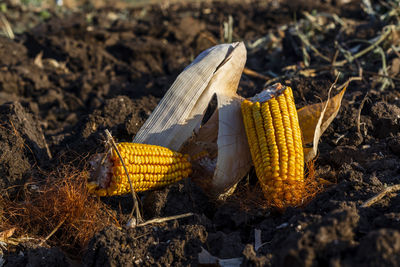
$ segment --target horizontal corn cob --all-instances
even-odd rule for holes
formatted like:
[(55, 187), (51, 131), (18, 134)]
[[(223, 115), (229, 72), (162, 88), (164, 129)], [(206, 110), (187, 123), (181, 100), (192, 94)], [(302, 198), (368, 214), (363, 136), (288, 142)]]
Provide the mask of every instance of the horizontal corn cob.
[(252, 159), (255, 166), (256, 174), (262, 187), (265, 196), (270, 204), (279, 208), (284, 208), (290, 206), (297, 206), (301, 204), (304, 193), (304, 160), (301, 131), (299, 125), (297, 113), (291, 88), (279, 85), (275, 85), (277, 94), (268, 100), (261, 94), (249, 100), (244, 100), (241, 107), (247, 136), (251, 152)]
[[(191, 172), (191, 165), (186, 157), (180, 153), (171, 150), (167, 148), (153, 145), (140, 144), (134, 143), (118, 143), (117, 147), (128, 171), (134, 191), (144, 191), (159, 188), (171, 184), (189, 176)], [(122, 163), (114, 149), (107, 157), (103, 163), (97, 158), (92, 165), (101, 165), (94, 174), (97, 181), (88, 184), (89, 191), (100, 196), (109, 196), (125, 194), (131, 192), (130, 184)]]

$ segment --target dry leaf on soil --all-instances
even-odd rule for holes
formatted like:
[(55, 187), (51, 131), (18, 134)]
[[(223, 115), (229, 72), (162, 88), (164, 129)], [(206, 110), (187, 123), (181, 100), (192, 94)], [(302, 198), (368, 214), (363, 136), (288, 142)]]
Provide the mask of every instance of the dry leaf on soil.
[(300, 127), (302, 131), (303, 139), (303, 145), (312, 144), (312, 147), (304, 147), (304, 153), (305, 161), (307, 162), (313, 159), (317, 155), (317, 151), (319, 140), (321, 136), (331, 123), (336, 116), (340, 108), (342, 99), (346, 89), (345, 87), (340, 93), (335, 96), (331, 98), (330, 95), (330, 89), (329, 91), (327, 100), (321, 103), (306, 106), (298, 110), (298, 115)]

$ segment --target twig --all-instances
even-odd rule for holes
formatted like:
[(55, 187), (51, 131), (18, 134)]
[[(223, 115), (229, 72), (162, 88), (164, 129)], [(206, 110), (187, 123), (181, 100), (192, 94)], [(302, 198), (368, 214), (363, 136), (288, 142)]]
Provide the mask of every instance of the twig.
[(360, 105), (358, 110), (357, 125), (357, 131), (361, 136), (360, 122), (361, 112), (365, 103), (366, 102), (368, 98), (367, 97), (369, 92), (368, 90), (364, 97)]
[(317, 23), (316, 22), (316, 18), (312, 16), (309, 12), (305, 11), (302, 12), (302, 13), (306, 18), (317, 30), (322, 32), (323, 30), (323, 28)]
[(307, 159), (306, 160), (308, 161), (316, 156), (317, 156), (319, 139), (321, 138), (320, 128), (322, 124), (325, 113), (330, 102), (330, 95), (332, 90), (335, 86), (336, 85), (340, 75), (340, 73), (339, 72), (335, 80), (331, 85), (328, 91), (328, 99), (323, 107), (316, 125), (314, 133), (313, 144), (311, 152), (307, 155)]
[(364, 70), (365, 73), (368, 74), (380, 77), (387, 78), (392, 79), (390, 80), (400, 81), (400, 78), (398, 78), (388, 75), (381, 74), (374, 72)]
[(308, 40), (306, 36), (302, 33), (300, 31), (297, 27), (296, 29), (296, 32), (301, 41), (307, 46), (318, 56), (328, 62), (331, 62), (332, 60), (318, 51), (318, 49), (311, 44)]
[(224, 22), (224, 40), (228, 43), (232, 43), (233, 24), (233, 17), (230, 15), (229, 14), (228, 21), (229, 22)]
[(332, 59), (332, 65), (335, 65), (337, 58), (339, 54), (339, 50), (337, 49), (335, 52), (335, 53)]
[(45, 137), (42, 131), (41, 136), (42, 134), (42, 139), (44, 143), (47, 154), (49, 159), (52, 159), (52, 155), (49, 147)]
[(363, 73), (363, 69), (361, 68), (359, 68), (359, 75), (355, 77), (350, 77), (347, 81), (337, 88), (336, 87), (337, 91), (338, 91), (345, 87), (348, 87), (349, 83), (353, 81), (361, 81), (362, 79)]
[(341, 61), (335, 63), (334, 67), (339, 67), (344, 65), (355, 60), (356, 59), (366, 54), (374, 49), (388, 37), (392, 31), (395, 26), (393, 25), (388, 25), (383, 29), (384, 33), (378, 38), (378, 40), (373, 43), (369, 46), (363, 50), (350, 57), (349, 59), (345, 59)]
[(293, 73), (287, 73), (289, 74), (284, 74), (280, 76), (278, 76), (274, 78), (267, 80), (263, 86), (264, 88), (268, 86), (269, 85), (281, 80), (291, 79), (294, 75)]
[[(387, 71), (386, 55), (382, 48), (379, 45), (374, 51), (379, 54), (381, 55), (382, 63), (382, 68), (383, 74), (388, 76), (389, 75)], [(394, 85), (393, 81), (389, 78), (385, 78), (387, 77), (379, 79), (381, 80), (381, 84), (380, 91), (384, 91), (387, 86), (390, 85), (393, 89)]]
[(332, 66), (334, 66), (339, 55), (339, 51), (340, 50), (336, 49), (335, 53), (332, 59), (332, 62), (330, 67), (332, 68), (333, 73), (335, 76), (338, 75), (339, 71), (334, 67)]
[(132, 195), (133, 199), (134, 205), (131, 212), (130, 217), (132, 217), (134, 212), (135, 212), (136, 216), (136, 224), (144, 222), (143, 221), (143, 219), (141, 215), (138, 202), (139, 202), (138, 197), (136, 193), (133, 188), (132, 181), (123, 159), (113, 138), (110, 132), (106, 129), (105, 132), (107, 136), (107, 139), (111, 141), (111, 143), (117, 154), (123, 166), (129, 182)]
[(360, 207), (363, 208), (369, 207), (374, 204), (380, 200), (386, 195), (390, 193), (395, 192), (400, 190), (400, 184), (395, 185), (391, 186), (385, 188), (383, 191), (371, 198), (364, 202)]
[(249, 76), (265, 80), (267, 81), (271, 79), (270, 78), (255, 71), (245, 67), (243, 71), (243, 73)]
[(10, 25), (10, 24), (7, 19), (3, 14), (0, 14), (0, 18), (3, 25), (3, 30), (7, 37), (14, 40), (15, 36)]
[(186, 213), (184, 214), (172, 216), (167, 217), (159, 218), (152, 219), (136, 225), (136, 227), (139, 227), (155, 223), (159, 223), (166, 222), (172, 220), (183, 218), (195, 215), (192, 213)]
[(55, 234), (65, 221), (66, 219), (65, 217), (64, 219), (60, 221), (58, 225), (53, 229), (51, 233), (44, 238), (39, 244), (39, 246), (42, 246), (51, 236)]
[(344, 133), (346, 134), (339, 135), (341, 134), (335, 134), (336, 137), (338, 135), (338, 138), (332, 142), (336, 145), (337, 145), (341, 139), (342, 139), (346, 136), (348, 132)]

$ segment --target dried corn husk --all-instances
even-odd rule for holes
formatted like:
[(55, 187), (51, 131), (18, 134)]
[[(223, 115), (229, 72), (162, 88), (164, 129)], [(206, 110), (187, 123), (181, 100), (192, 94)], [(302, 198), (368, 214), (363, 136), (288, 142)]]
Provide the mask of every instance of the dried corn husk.
[[(225, 192), (239, 181), (248, 171), (251, 165), (250, 154), (246, 138), (240, 110), (241, 97), (236, 94), (237, 89), (246, 59), (246, 50), (243, 43), (233, 43), (214, 46), (200, 54), (178, 77), (156, 108), (134, 138), (134, 142), (151, 144), (164, 146), (177, 151), (183, 149), (187, 153), (194, 155), (199, 152), (207, 151), (207, 156), (198, 163), (203, 169), (204, 179), (210, 178), (213, 192), (217, 194)], [(214, 114), (206, 124), (200, 127), (206, 110), (214, 94), (217, 96), (218, 105)]]

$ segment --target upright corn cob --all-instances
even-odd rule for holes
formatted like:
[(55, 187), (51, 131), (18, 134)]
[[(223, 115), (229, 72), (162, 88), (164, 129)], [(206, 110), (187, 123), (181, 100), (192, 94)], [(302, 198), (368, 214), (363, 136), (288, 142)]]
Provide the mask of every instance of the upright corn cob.
[[(118, 143), (117, 147), (128, 171), (133, 186), (133, 190), (137, 191), (142, 191), (154, 189), (171, 184), (189, 176), (191, 172), (191, 165), (186, 156), (167, 148), (153, 145), (140, 144), (134, 143)], [(104, 162), (99, 157), (94, 162), (97, 171), (94, 174), (96, 182), (88, 183), (89, 191), (100, 196), (107, 196), (127, 194), (131, 191), (129, 181), (122, 163), (115, 150), (108, 154)]]
[(280, 208), (284, 208), (290, 206), (297, 206), (301, 204), (304, 193), (304, 161), (301, 131), (299, 125), (297, 113), (291, 88), (278, 84), (273, 88), (278, 95), (268, 99), (264, 93), (261, 94), (249, 100), (244, 100), (241, 107), (247, 136), (256, 173), (263, 190), (265, 196), (270, 204)]

